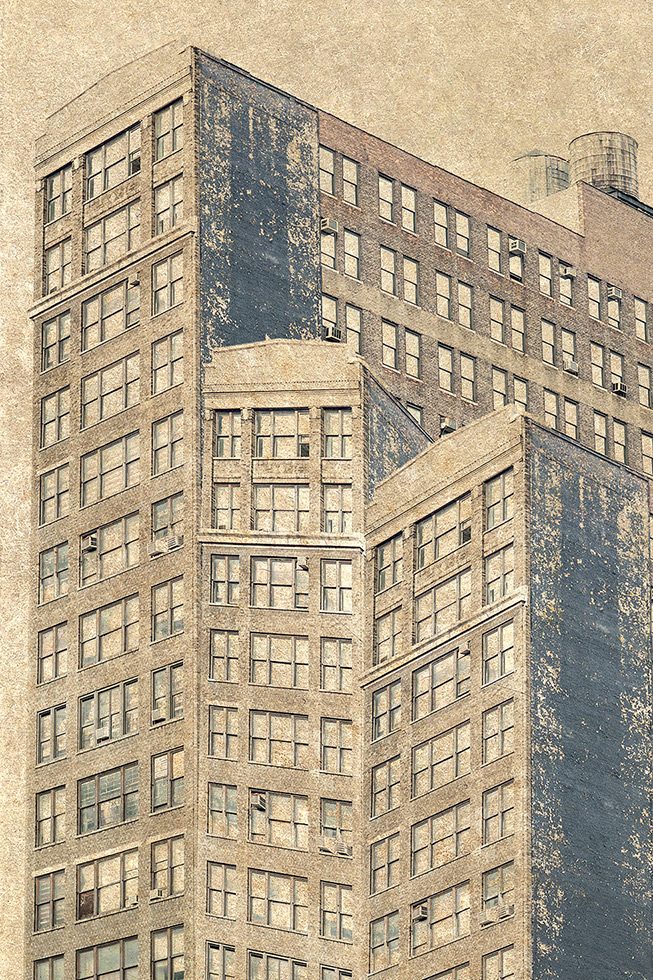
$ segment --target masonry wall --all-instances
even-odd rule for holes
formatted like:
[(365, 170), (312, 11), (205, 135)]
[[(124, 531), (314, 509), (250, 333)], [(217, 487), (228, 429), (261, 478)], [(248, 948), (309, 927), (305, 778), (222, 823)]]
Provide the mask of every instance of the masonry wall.
[(531, 576), (532, 874), (533, 980), (580, 980), (589, 976), (649, 980), (653, 976), (651, 875), (652, 833), (650, 794), (652, 784), (651, 675), (648, 549), (648, 492), (644, 481), (537, 428), (532, 428), (529, 471)]

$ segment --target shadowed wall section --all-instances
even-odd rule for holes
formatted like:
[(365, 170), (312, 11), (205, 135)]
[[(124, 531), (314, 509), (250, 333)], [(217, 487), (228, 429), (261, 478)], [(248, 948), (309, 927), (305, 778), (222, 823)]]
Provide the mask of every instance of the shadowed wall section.
[(653, 976), (651, 876), (652, 835), (650, 793), (652, 785), (650, 606), (648, 555), (648, 492), (646, 482), (533, 426), (530, 455), (531, 543), (532, 794), (533, 980), (585, 980), (590, 977), (648, 980)]
[(199, 110), (199, 160), (201, 364), (207, 364), (214, 348), (259, 341), (269, 337), (313, 338), (318, 336), (320, 288), (317, 158), (318, 146), (316, 113), (290, 97), (226, 67), (207, 56), (198, 53), (196, 63)]
[(433, 443), (430, 438), (411, 417), (407, 410), (386, 391), (369, 372), (364, 371), (364, 420), (367, 449), (367, 497), (371, 499), (377, 484)]

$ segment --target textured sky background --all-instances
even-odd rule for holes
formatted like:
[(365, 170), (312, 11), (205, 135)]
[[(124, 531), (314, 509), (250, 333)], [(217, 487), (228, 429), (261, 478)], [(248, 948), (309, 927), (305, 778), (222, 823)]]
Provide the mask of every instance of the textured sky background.
[(22, 827), (29, 816), (19, 810), (22, 791), (21, 684), (35, 657), (25, 646), (26, 595), (34, 591), (36, 575), (26, 562), (29, 478), (31, 334), (25, 311), (32, 301), (33, 184), (31, 171), (33, 144), (48, 114), (106, 73), (154, 47), (176, 38), (186, 39), (347, 120), (471, 180), (501, 191), (507, 162), (524, 149), (538, 147), (563, 156), (572, 137), (595, 129), (620, 129), (640, 142), (640, 197), (653, 202), (653, 74), (649, 68), (653, 32), (653, 8), (647, 0), (502, 0), (310, 0), (192, 0), (103, 0), (4, 0), (2, 19), (2, 137), (0, 149), (2, 278), (0, 388), (0, 597), (2, 608), (0, 646), (0, 969), (4, 980), (20, 977)]

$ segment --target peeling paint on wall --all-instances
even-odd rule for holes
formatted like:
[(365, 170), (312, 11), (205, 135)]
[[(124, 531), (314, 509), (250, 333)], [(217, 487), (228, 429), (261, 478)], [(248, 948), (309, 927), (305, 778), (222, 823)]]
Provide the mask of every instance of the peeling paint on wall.
[(364, 398), (366, 433), (368, 452), (367, 496), (371, 498), (378, 483), (430, 445), (432, 441), (401, 405), (366, 371), (365, 376), (365, 394)]

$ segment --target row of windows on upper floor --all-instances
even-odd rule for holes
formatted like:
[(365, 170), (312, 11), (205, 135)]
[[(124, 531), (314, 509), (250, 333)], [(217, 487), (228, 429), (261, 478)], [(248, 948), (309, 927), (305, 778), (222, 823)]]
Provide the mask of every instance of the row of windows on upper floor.
[[(125, 130), (87, 152), (84, 157), (84, 200), (92, 200), (141, 171), (141, 123)], [(183, 147), (183, 99), (178, 99), (153, 114), (153, 162), (164, 159)], [(71, 162), (45, 178), (44, 211), (44, 222), (50, 223), (70, 212), (72, 205), (73, 166)]]
[[(471, 221), (468, 215), (439, 200), (429, 198), (428, 217), (424, 222), (432, 241), (438, 246), (469, 259), (472, 251)], [(415, 235), (418, 231), (418, 193), (416, 189), (379, 173), (377, 200), (379, 217)], [(520, 283), (525, 282), (527, 247), (524, 241), (483, 222), (484, 245), (488, 268), (499, 275), (507, 271), (510, 279)], [(538, 250), (534, 279), (542, 295), (551, 298), (555, 296), (554, 282), (558, 283), (557, 296), (562, 305), (575, 306), (574, 287), (578, 272), (571, 263), (557, 259), (547, 252)], [(342, 158), (341, 181), (336, 182), (336, 154), (326, 147), (320, 147), (320, 189), (329, 195), (336, 196), (336, 183), (342, 188), (341, 196), (346, 203), (359, 206), (360, 164), (346, 157)], [(587, 280), (588, 315), (598, 320), (606, 319), (611, 326), (621, 329), (621, 305), (624, 294), (619, 287), (588, 275)], [(360, 235), (347, 228), (344, 232), (345, 272), (358, 278), (357, 264), (360, 260)], [(335, 256), (335, 242), (324, 245), (325, 264), (330, 264), (329, 256)], [(644, 300), (635, 297), (636, 317), (647, 304)], [(648, 333), (641, 334), (636, 322), (636, 336), (648, 341)], [(336, 234), (327, 224), (324, 235)]]

